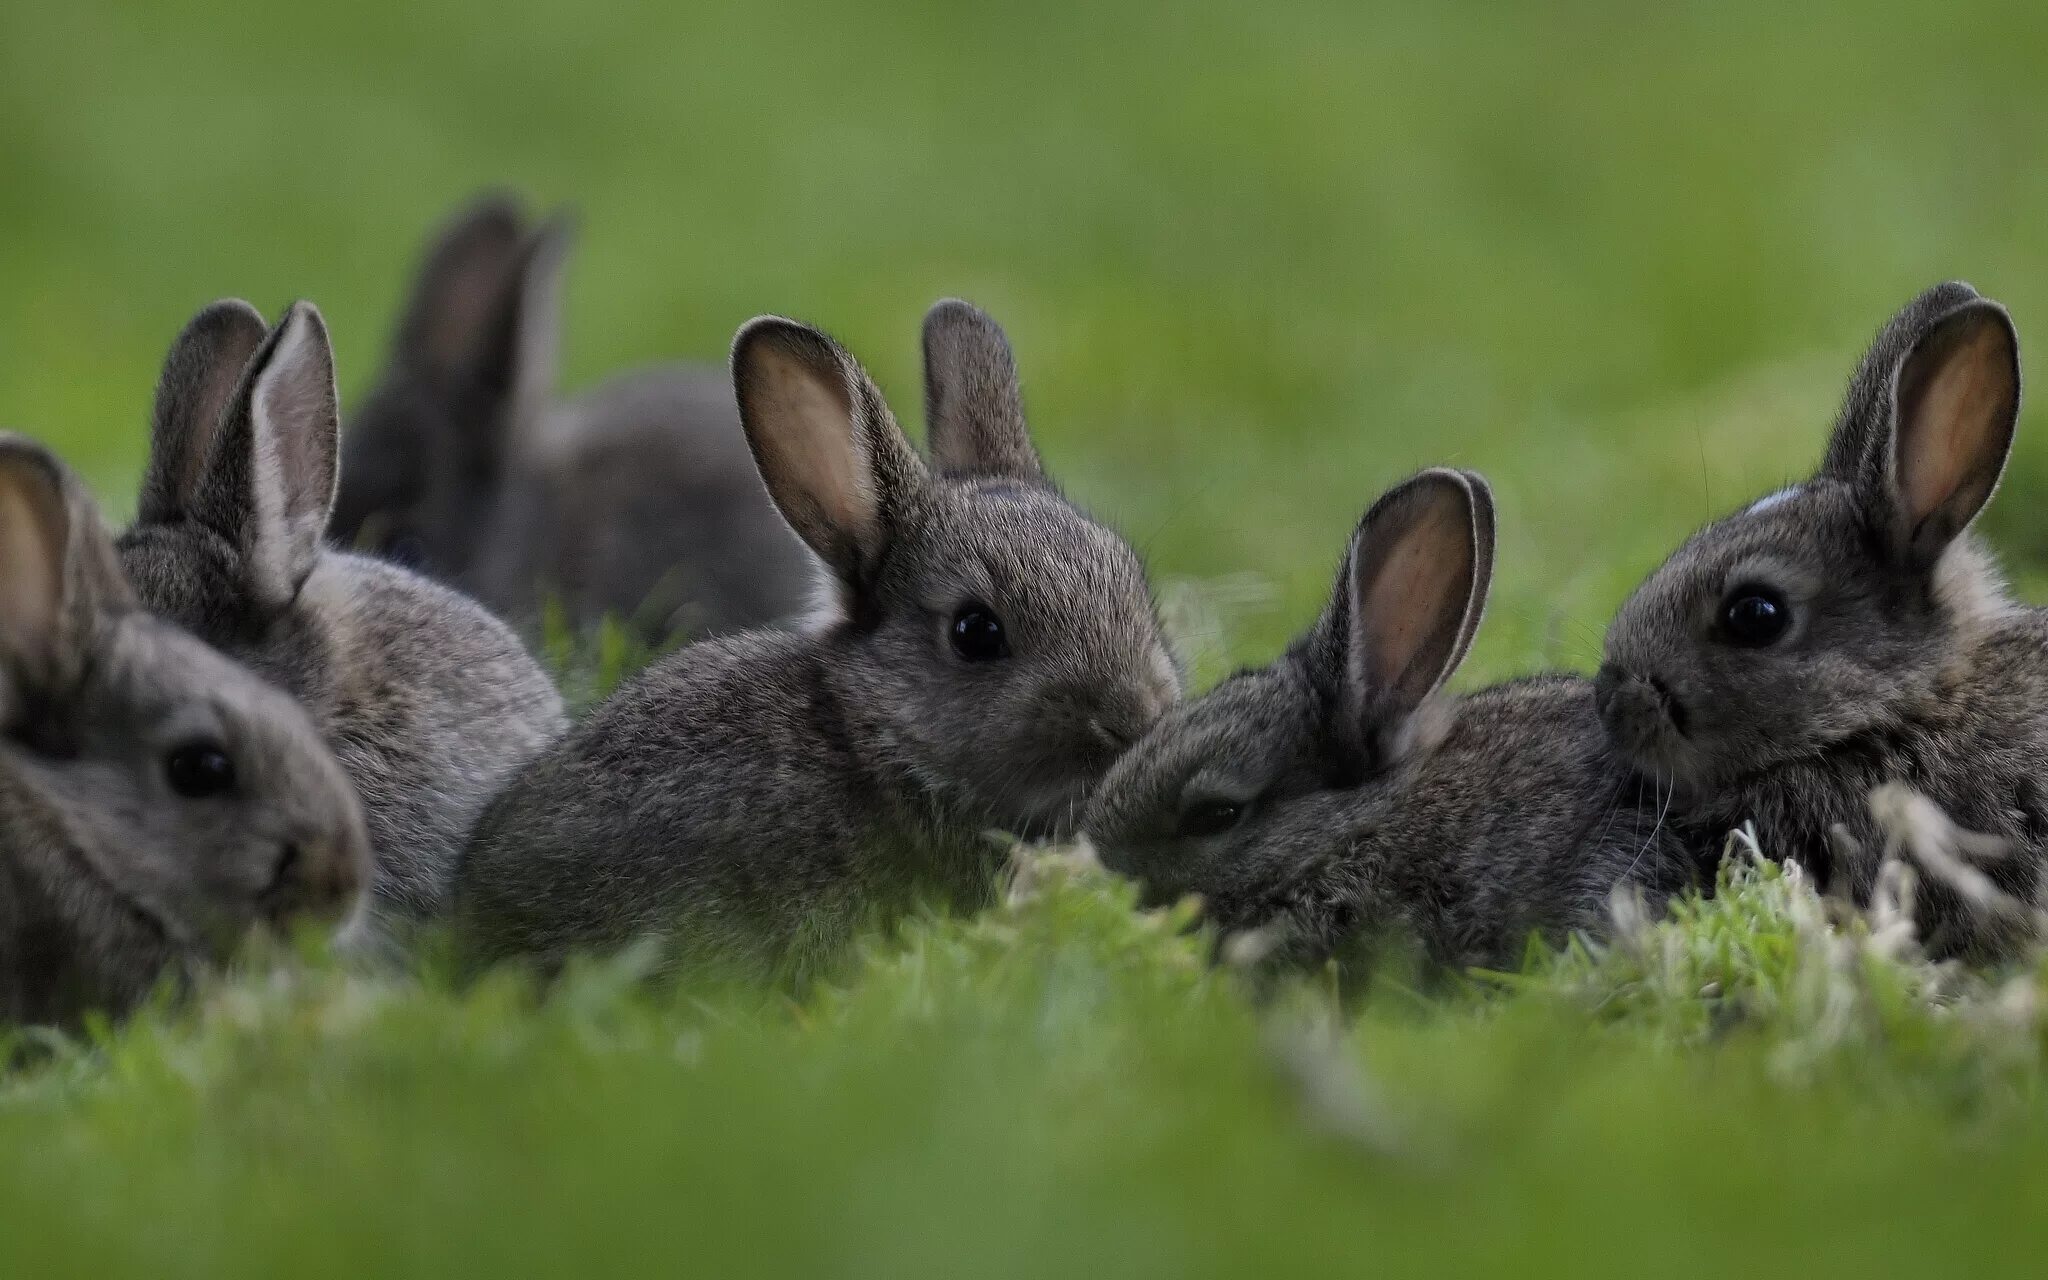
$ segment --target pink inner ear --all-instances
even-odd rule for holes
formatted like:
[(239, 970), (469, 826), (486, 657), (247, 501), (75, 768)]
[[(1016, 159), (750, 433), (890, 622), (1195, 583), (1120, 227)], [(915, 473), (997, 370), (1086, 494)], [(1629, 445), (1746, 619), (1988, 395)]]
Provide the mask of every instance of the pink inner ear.
[(823, 370), (767, 341), (756, 347), (747, 379), (754, 439), (765, 481), (805, 538), (845, 536), (859, 546), (870, 535), (878, 520), (878, 500), (855, 438), (851, 406), (841, 373)]
[(54, 638), (62, 595), (63, 552), (61, 531), (48, 505), (49, 499), (31, 479), (10, 468), (0, 467), (0, 660), (16, 660), (40, 649)]
[(1367, 648), (1376, 669), (1370, 673), (1377, 687), (1391, 687), (1403, 682), (1419, 659), (1437, 660), (1449, 647), (1434, 645), (1436, 638), (1454, 635), (1462, 614), (1472, 569), (1467, 519), (1460, 504), (1448, 496), (1430, 503), (1389, 552), (1359, 602), (1362, 626), (1373, 641)]
[(1970, 514), (1985, 495), (1971, 493), (1973, 479), (1987, 492), (2005, 445), (2003, 438), (2012, 395), (2009, 353), (2001, 326), (1987, 323), (1978, 326), (1947, 357), (1923, 389), (1907, 423), (1899, 457), (1900, 496), (1910, 525), (1915, 527), (1959, 496), (1971, 500)]

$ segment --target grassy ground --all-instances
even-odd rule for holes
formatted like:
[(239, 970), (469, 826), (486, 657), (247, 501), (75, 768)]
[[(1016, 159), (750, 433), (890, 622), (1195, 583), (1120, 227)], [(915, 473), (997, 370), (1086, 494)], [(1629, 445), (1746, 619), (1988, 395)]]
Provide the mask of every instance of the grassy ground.
[[(764, 309), (815, 319), (850, 342), (914, 421), (916, 318), (941, 293), (970, 295), (1010, 325), (1047, 454), (1069, 488), (1141, 540), (1164, 583), (1202, 582), (1201, 670), (1263, 658), (1317, 606), (1348, 525), (1382, 485), (1428, 460), (1483, 468), (1500, 489), (1504, 530), (1495, 604), (1466, 679), (1589, 662), (1620, 593), (1694, 523), (1809, 466), (1859, 345), (1894, 305), (1931, 280), (1963, 275), (2012, 305), (2024, 334), (2048, 331), (2048, 174), (2031, 155), (2048, 119), (2048, 10), (2035, 3), (1928, 6), (1315, 4), (1035, 5), (418, 5), (0, 5), (0, 419), (57, 443), (121, 511), (133, 494), (155, 361), (186, 314), (217, 294), (320, 301), (336, 333), (346, 389), (367, 380), (422, 228), (478, 185), (502, 181), (583, 208), (567, 356), (572, 383), (639, 359), (719, 355), (737, 323)], [(323, 966), (229, 984), (189, 1016), (160, 1015), (0, 1081), (0, 1274), (345, 1274), (654, 1265), (706, 1274), (1125, 1274), (1846, 1271), (1889, 1274), (2038, 1269), (2048, 1168), (2036, 986), (1937, 975), (1830, 943), (1790, 887), (1767, 881), (1642, 950), (1539, 968), (1514, 997), (1379, 998), (1340, 1039), (1315, 1040), (1306, 998), (1269, 1020), (1100, 884), (1060, 885), (1001, 915), (916, 929), (843, 986), (798, 1006), (728, 993), (654, 998), (599, 968), (538, 1009), (517, 989), (360, 983)], [(2048, 567), (2048, 448), (2030, 415), (1991, 529), (2031, 587)]]

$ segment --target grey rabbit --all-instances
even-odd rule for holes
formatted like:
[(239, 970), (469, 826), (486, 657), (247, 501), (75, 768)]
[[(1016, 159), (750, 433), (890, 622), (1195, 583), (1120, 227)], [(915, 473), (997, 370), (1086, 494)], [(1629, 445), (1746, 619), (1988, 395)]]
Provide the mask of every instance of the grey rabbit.
[(366, 839), (356, 793), (295, 701), (204, 644), (142, 610), (129, 590), (98, 512), (84, 488), (45, 448), (16, 435), (0, 434), (0, 1023), (73, 1023), (88, 1011), (125, 1012), (168, 974), (185, 974), (228, 955), (249, 928), (311, 918), (339, 921), (354, 912), (368, 873)]
[[(1676, 786), (1675, 814), (1707, 844), (1752, 819), (1765, 851), (1799, 860), (1827, 884), (1867, 900), (1886, 838), (1868, 808), (1873, 788), (1897, 781), (1923, 793), (1961, 827), (2002, 839), (2010, 855), (1985, 869), (2006, 894), (2031, 902), (2048, 839), (2042, 760), (2048, 759), (2048, 617), (2015, 603), (1970, 525), (1995, 491), (2014, 439), (2021, 389), (2017, 335), (2006, 310), (1959, 282), (1926, 290), (1887, 323), (1855, 372), (1819, 468), (1809, 479), (1761, 499), (1695, 533), (1625, 601), (1609, 629), (1599, 685), (1602, 714), (1616, 745), (1640, 766)], [(2013, 916), (1978, 917), (1947, 885), (1934, 883), (1922, 894), (1922, 937), (1935, 954), (1996, 955), (2025, 932)]]
[(375, 858), (374, 907), (380, 927), (432, 916), (443, 910), (455, 862), (485, 804), (518, 769), (567, 728), (559, 693), (510, 629), (470, 599), (384, 561), (328, 549), (322, 540), (334, 496), (338, 449), (338, 411), (332, 350), (318, 309), (294, 304), (272, 331), (247, 303), (226, 300), (204, 309), (179, 336), (166, 361), (156, 400), (151, 452), (135, 521), (116, 544), (126, 571), (144, 604), (286, 688), (304, 704), (361, 792)]
[(532, 625), (545, 602), (557, 602), (580, 629), (615, 615), (648, 644), (782, 622), (806, 607), (819, 567), (775, 511), (759, 479), (740, 428), (729, 375), (719, 367), (671, 364), (622, 373), (575, 399), (556, 400), (554, 382), (561, 316), (561, 278), (572, 232), (564, 217), (531, 227), (511, 199), (489, 196), (457, 215), (429, 248), (379, 381), (346, 424), (341, 488), (331, 535), (340, 545), (372, 550), (463, 589), (520, 625)]
[(1653, 904), (1696, 876), (1679, 843), (1659, 820), (1659, 794), (1621, 764), (1605, 744), (1588, 680), (1560, 673), (1517, 680), (1455, 698), (1439, 693), (1476, 636), (1491, 579), (1495, 523), (1490, 488), (1478, 474), (1439, 467), (1422, 472), (1380, 496), (1358, 523), (1323, 615), (1269, 667), (1240, 672), (1172, 712), (1113, 768), (1085, 813), (1084, 834), (1106, 867), (1138, 879), (1153, 905), (1199, 894), (1206, 919), (1223, 935), (1262, 934), (1269, 966), (1363, 962), (1384, 945), (1419, 944), (1423, 957), (1437, 966), (1515, 966), (1532, 934), (1601, 933), (1616, 886), (1636, 885)]
[(778, 509), (831, 570), (834, 592), (804, 630), (759, 630), (695, 644), (660, 661), (622, 689), (491, 806), (466, 856), (458, 887), (458, 922), (483, 958), (522, 954), (548, 965), (575, 948), (612, 946), (644, 935), (671, 936), (671, 960), (751, 977), (812, 975), (860, 923), (884, 918), (916, 899), (972, 907), (990, 898), (1004, 854), (991, 828), (1031, 837), (1065, 834), (1104, 769), (1178, 697), (1179, 682), (1138, 557), (1122, 539), (1069, 504), (1047, 479), (1028, 433), (1011, 350), (996, 323), (964, 302), (942, 301), (924, 325), (930, 463), (905, 438), (876, 387), (850, 354), (817, 330), (773, 316), (752, 321), (737, 334), (732, 360), (745, 434)]

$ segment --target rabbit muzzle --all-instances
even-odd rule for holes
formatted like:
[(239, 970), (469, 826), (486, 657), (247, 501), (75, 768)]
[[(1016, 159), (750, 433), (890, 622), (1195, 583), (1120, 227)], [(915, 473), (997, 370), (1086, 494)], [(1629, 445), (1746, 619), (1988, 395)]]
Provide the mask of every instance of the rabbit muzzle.
[(1680, 757), (1685, 754), (1686, 713), (1683, 704), (1666, 683), (1656, 677), (1636, 674), (1609, 662), (1601, 668), (1594, 681), (1595, 702), (1602, 722), (1614, 746), (1638, 764), (1668, 778), (1682, 773)]
[(283, 929), (302, 917), (335, 922), (347, 916), (360, 901), (368, 878), (367, 851), (353, 837), (324, 834), (284, 840), (279, 846), (270, 883), (258, 899), (267, 923)]

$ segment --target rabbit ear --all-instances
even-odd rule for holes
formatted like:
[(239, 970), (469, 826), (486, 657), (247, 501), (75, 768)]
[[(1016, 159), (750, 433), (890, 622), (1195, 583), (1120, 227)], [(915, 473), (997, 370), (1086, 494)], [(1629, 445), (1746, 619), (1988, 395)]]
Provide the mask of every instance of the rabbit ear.
[(1421, 473), (1384, 494), (1363, 517), (1353, 537), (1340, 590), (1344, 633), (1341, 722), (1357, 747), (1371, 753), (1397, 738), (1413, 715), (1456, 669), (1477, 633), (1490, 582), (1494, 541), (1494, 513), (1489, 486), (1475, 474), (1439, 467)]
[(259, 604), (274, 609), (290, 604), (317, 562), (334, 502), (338, 469), (339, 423), (334, 364), (327, 330), (318, 309), (308, 302), (295, 303), (252, 360), (198, 490), (192, 514), (241, 550), (247, 589)]
[(1981, 296), (1969, 284), (1952, 280), (1925, 289), (1890, 318), (1859, 362), (1817, 475), (1851, 484), (1862, 483), (1867, 471), (1881, 471), (1888, 463), (1887, 453), (1894, 406), (1894, 386), (1899, 369), (1919, 340), (1942, 318)]
[(0, 720), (9, 717), (18, 705), (48, 691), (72, 688), (87, 666), (91, 628), (102, 610), (134, 608), (134, 597), (119, 568), (113, 546), (90, 495), (46, 448), (19, 436), (0, 434)]
[(747, 323), (737, 334), (732, 357), (733, 380), (745, 434), (771, 496), (789, 524), (849, 588), (863, 588), (879, 563), (907, 503), (926, 480), (925, 468), (894, 420), (877, 388), (849, 353), (819, 331), (790, 320), (766, 316)]
[(138, 521), (163, 524), (184, 515), (204, 470), (223, 418), (233, 401), (246, 365), (265, 339), (267, 327), (254, 307), (236, 298), (215, 302), (197, 314), (174, 341), (161, 372), (154, 406), (150, 456), (138, 502)]
[(2006, 310), (1992, 301), (1977, 299), (1956, 309), (1925, 332), (1899, 367), (1893, 390), (1892, 427), (1882, 493), (1873, 494), (1887, 514), (1894, 549), (1916, 566), (1930, 566), (1985, 505), (1998, 484), (2012, 446), (2020, 400), (2020, 373), (2017, 334)]
[(1011, 349), (1001, 327), (988, 315), (965, 301), (950, 298), (935, 304), (927, 314), (923, 327), (928, 445), (940, 472), (958, 475), (995, 475), (1027, 480), (1043, 479), (1042, 463), (1028, 433), (1017, 371)]
[(447, 378), (466, 370), (475, 360), (521, 268), (528, 241), (524, 215), (515, 201), (504, 194), (486, 195), (455, 216), (438, 235), (420, 267), (408, 309), (398, 331), (393, 362), (435, 378)]
[(518, 270), (478, 353), (477, 373), (484, 386), (500, 391), (506, 400), (501, 420), (506, 430), (515, 435), (532, 431), (552, 400), (558, 376), (564, 271), (575, 234), (575, 220), (569, 211), (557, 211), (529, 238), (521, 253)]

